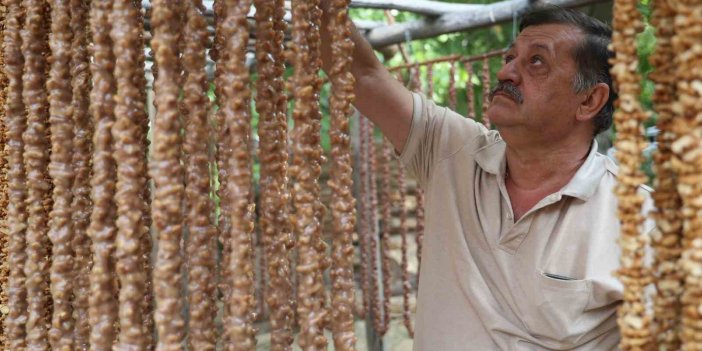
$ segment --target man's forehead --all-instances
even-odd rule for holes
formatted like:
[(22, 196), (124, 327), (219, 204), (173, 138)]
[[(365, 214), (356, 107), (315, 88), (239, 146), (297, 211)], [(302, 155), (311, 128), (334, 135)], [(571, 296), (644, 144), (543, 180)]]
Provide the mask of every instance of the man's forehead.
[(580, 41), (583, 34), (579, 28), (566, 24), (543, 24), (526, 27), (522, 30), (514, 41), (509, 44), (509, 49), (513, 49), (519, 47), (526, 47), (554, 51), (555, 47), (560, 47), (564, 45), (570, 46)]

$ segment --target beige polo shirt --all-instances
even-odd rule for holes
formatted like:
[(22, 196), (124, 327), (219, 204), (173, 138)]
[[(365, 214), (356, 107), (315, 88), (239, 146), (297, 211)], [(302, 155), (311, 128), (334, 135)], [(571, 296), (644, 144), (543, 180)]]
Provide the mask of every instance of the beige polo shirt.
[(616, 166), (609, 158), (598, 153), (594, 144), (586, 160), (570, 182), (559, 191), (546, 197), (515, 223), (504, 181), (506, 147), (499, 134), (415, 94), (413, 121), (409, 137), (400, 156), (403, 163), (418, 179), (425, 192), (426, 223), (420, 276), (414, 351), (493, 350), (615, 350), (619, 340), (616, 322), (616, 308), (622, 296), (622, 286), (612, 273), (618, 266), (618, 247), (616, 243), (619, 228), (614, 191)]

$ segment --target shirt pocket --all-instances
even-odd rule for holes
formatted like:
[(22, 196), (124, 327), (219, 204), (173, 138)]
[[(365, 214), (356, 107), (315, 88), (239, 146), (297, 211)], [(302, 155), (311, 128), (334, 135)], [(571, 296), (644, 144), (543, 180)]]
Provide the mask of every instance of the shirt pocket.
[(591, 284), (590, 280), (559, 279), (548, 276), (541, 271), (536, 271), (532, 299), (523, 319), (531, 334), (558, 349), (571, 347), (577, 344), (580, 338), (587, 332), (581, 322), (591, 294)]

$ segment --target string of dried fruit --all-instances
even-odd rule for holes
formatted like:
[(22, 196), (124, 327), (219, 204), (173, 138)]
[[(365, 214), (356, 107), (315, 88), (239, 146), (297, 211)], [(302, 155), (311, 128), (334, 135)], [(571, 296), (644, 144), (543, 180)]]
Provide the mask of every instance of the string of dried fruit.
[[(275, 36), (273, 50), (273, 55), (276, 68), (276, 77), (273, 81), (274, 90), (280, 92), (275, 99), (275, 106), (279, 121), (279, 126), (286, 135), (284, 156), (286, 161), (281, 162), (281, 167), (286, 167), (285, 171), (280, 173), (285, 174), (284, 183), (280, 191), (280, 197), (285, 200), (285, 211), (279, 212), (279, 220), (282, 224), (278, 228), (286, 228), (288, 235), (281, 237), (281, 245), (285, 245), (286, 250), (291, 253), (296, 242), (292, 230), (290, 200), (290, 184), (287, 170), (290, 145), (287, 140), (288, 124), (288, 96), (286, 92), (286, 82), (283, 76), (286, 60), (285, 49), (285, 32), (289, 29), (285, 19), (286, 13), (284, 1), (277, 0), (273, 20)], [(289, 311), (285, 311), (282, 304), (277, 313), (289, 315), (290, 320), (290, 326), (293, 327), (295, 322), (295, 295), (291, 274), (295, 270), (292, 266), (292, 258), (289, 253), (286, 261), (277, 262), (279, 272), (288, 272), (279, 274), (278, 279), (282, 280), (287, 279), (285, 283), (289, 288), (287, 302)], [(269, 259), (269, 277), (272, 277), (270, 265)]]
[(487, 112), (489, 101), (489, 93), (491, 89), (490, 73), (489, 58), (485, 57), (482, 61), (483, 66), (482, 67), (483, 71), (482, 84), (483, 84), (482, 95), (483, 99), (482, 104), (482, 113), (483, 123), (489, 130), (490, 126), (490, 121)]
[(228, 259), (231, 255), (231, 242), (226, 236), (231, 230), (231, 223), (229, 214), (231, 213), (230, 202), (221, 200), (228, 197), (228, 189), (227, 182), (229, 178), (227, 160), (232, 158), (233, 152), (226, 142), (230, 137), (230, 131), (225, 126), (224, 113), (222, 107), (225, 101), (223, 90), (226, 83), (223, 78), (224, 69), (228, 54), (224, 47), (227, 36), (226, 31), (232, 29), (225, 29), (224, 22), (227, 16), (225, 0), (215, 0), (213, 4), (216, 25), (213, 46), (210, 55), (216, 63), (214, 78), (215, 84), (214, 90), (218, 107), (219, 107), (215, 116), (217, 129), (216, 144), (216, 150), (217, 178), (218, 182), (217, 195), (220, 201), (220, 215), (218, 219), (218, 241), (223, 245), (218, 282), (218, 286), (224, 302), (227, 301), (231, 293), (231, 280), (225, 278), (232, 275), (228, 272), (229, 266)]
[[(266, 298), (268, 295), (268, 282), (267, 272), (268, 262), (267, 262), (263, 240), (259, 231), (255, 230), (252, 234), (252, 246), (253, 250), (252, 254), (255, 261), (254, 266), (258, 268), (255, 274), (255, 292), (254, 296), (256, 305), (255, 314), (255, 322), (263, 321), (269, 317), (266, 306)], [(256, 191), (254, 183), (251, 193), (255, 194)], [(251, 202), (256, 201), (253, 198)], [(251, 150), (255, 153), (257, 151)]]
[(221, 25), (226, 15), (225, 10), (224, 4), (223, 0), (215, 0), (212, 5), (213, 11), (213, 21), (215, 26), (215, 30), (211, 49), (209, 53), (211, 61), (212, 60), (216, 63), (221, 56), (222, 46), (224, 38)]
[(186, 75), (184, 90), (184, 99), (186, 114), (184, 115), (185, 137), (184, 148), (186, 156), (186, 198), (187, 220), (189, 236), (186, 246), (188, 262), (188, 300), (190, 316), (188, 323), (188, 342), (191, 350), (214, 350), (217, 336), (214, 318), (217, 312), (214, 280), (216, 265), (216, 256), (214, 241), (216, 229), (212, 222), (213, 205), (209, 197), (210, 187), (208, 145), (202, 141), (210, 138), (207, 122), (207, 110), (209, 101), (206, 94), (207, 88), (207, 78), (205, 70), (205, 47), (208, 36), (207, 27), (202, 0), (192, 0), (187, 2), (187, 20), (184, 32), (185, 49), (183, 53), (183, 65)]
[[(51, 17), (50, 5), (49, 1), (44, 1), (44, 16), (42, 20), (45, 24), (46, 40), (44, 47), (44, 54), (47, 58), (51, 56), (49, 45)], [(53, 207), (53, 199), (52, 195), (53, 191), (53, 183), (47, 171), (46, 174), (46, 180), (50, 186), (45, 193), (46, 195), (43, 201), (43, 205), (47, 214), (49, 213)], [(47, 307), (47, 314), (52, 315), (53, 302), (50, 298)], [(49, 77), (49, 72), (48, 59), (47, 61), (47, 65), (44, 71), (45, 77), (45, 84)], [(50, 140), (51, 134), (50, 129), (48, 125), (45, 131), (47, 135), (47, 140)], [(51, 255), (51, 244), (49, 244), (49, 248), (48, 250), (49, 254), (48, 258), (50, 263)], [(47, 286), (46, 292), (50, 297), (50, 287)], [(48, 117), (48, 107), (47, 108), (47, 119)], [(48, 106), (48, 100), (46, 105)]]
[(700, 86), (702, 75), (699, 70), (702, 60), (702, 56), (697, 48), (702, 37), (702, 22), (700, 16), (702, 5), (697, 1), (679, 0), (671, 3), (677, 14), (674, 23), (675, 35), (672, 40), (673, 49), (676, 54), (674, 63), (676, 68), (676, 90), (677, 100), (672, 103), (672, 110), (675, 115), (672, 128), (677, 137), (670, 147), (675, 155), (672, 160), (673, 169), (678, 175), (678, 189), (683, 205), (680, 212), (683, 223), (683, 252), (680, 263), (685, 275), (685, 283), (682, 298), (682, 320), (681, 337), (683, 350), (702, 350), (702, 316), (699, 307), (702, 296), (702, 281), (699, 269), (702, 259), (702, 218), (698, 215), (702, 209), (700, 201), (702, 194), (702, 185), (699, 180), (702, 173), (702, 157), (699, 152), (702, 148), (702, 124), (698, 117), (702, 110), (699, 104), (702, 97)]
[(417, 275), (416, 279), (418, 284), (420, 277), (420, 271), (421, 265), (424, 229), (424, 195), (423, 191), (417, 183), (415, 186), (416, 207), (415, 216), (416, 220), (415, 231), (415, 243), (417, 247), (417, 251), (416, 254), (418, 263), (417, 266)]
[(613, 116), (617, 134), (615, 145), (617, 152), (616, 158), (620, 161), (618, 183), (615, 190), (619, 202), (618, 213), (621, 223), (621, 231), (619, 242), (622, 251), (620, 261), (621, 265), (617, 273), (624, 286), (623, 303), (618, 312), (618, 322), (622, 337), (620, 344), (622, 350), (640, 349), (651, 342), (650, 316), (646, 314), (644, 287), (651, 282), (651, 277), (643, 261), (647, 237), (641, 234), (640, 230), (644, 219), (641, 213), (644, 197), (637, 191), (647, 178), (640, 170), (640, 165), (643, 161), (642, 152), (646, 144), (642, 131), (642, 124), (647, 118), (638, 101), (640, 90), (640, 76), (630, 67), (637, 65), (635, 34), (642, 29), (642, 24), (636, 8), (636, 1), (628, 0), (616, 0), (614, 4), (613, 38), (612, 47), (617, 56), (611, 60), (613, 66), (611, 71), (618, 88), (619, 98), (616, 103), (617, 110)]
[[(183, 1), (179, 1), (175, 3), (175, 9), (177, 12), (177, 23), (181, 29), (177, 31), (178, 34), (177, 39), (177, 53), (181, 60), (178, 60), (178, 64), (177, 69), (180, 74), (177, 82), (180, 87), (184, 85), (186, 77), (186, 73), (183, 66), (182, 57), (184, 53), (186, 43), (184, 39), (184, 29), (187, 23), (187, 12), (188, 0)], [(178, 104), (181, 115), (186, 115), (184, 99), (179, 99), (179, 104)]]
[(45, 2), (37, 0), (26, 0), (24, 6), (26, 11), (25, 24), (22, 34), (22, 53), (25, 59), (25, 67), (23, 77), (23, 96), (24, 104), (27, 108), (27, 128), (23, 135), (25, 145), (24, 158), (27, 175), (28, 198), (27, 257), (25, 268), (28, 308), (27, 331), (27, 347), (31, 349), (48, 349), (48, 331), (50, 326), (48, 305), (50, 301), (49, 289), (49, 249), (51, 244), (48, 238), (48, 213), (45, 203), (51, 188), (48, 172), (49, 154), (50, 147), (47, 134), (48, 124), (48, 101), (45, 86), (46, 79), (47, 27), (47, 11)]
[[(152, 254), (153, 247), (150, 229), (152, 225), (151, 210), (151, 186), (145, 186), (142, 190), (142, 203), (146, 206), (143, 210), (143, 223), (145, 230), (141, 240), (140, 248), (145, 271), (147, 276), (144, 291), (144, 298), (142, 302), (143, 326), (145, 334), (145, 349), (151, 349), (155, 346), (152, 339), (155, 324), (154, 317), (154, 289), (152, 283), (153, 279)], [(136, 85), (143, 88), (139, 89), (140, 103), (146, 106), (147, 102), (145, 64), (144, 14), (145, 15), (141, 0), (131, 0), (136, 12), (136, 27), (139, 28), (135, 46), (139, 48), (135, 73)], [(138, 138), (143, 145), (144, 150), (149, 150), (149, 141), (148, 136), (150, 121), (145, 109), (138, 111), (137, 119), (141, 129)], [(156, 69), (156, 60), (151, 59), (154, 64), (154, 82), (157, 78)], [(148, 151), (143, 154), (145, 164), (148, 164)], [(145, 183), (149, 184), (149, 175), (145, 174)], [(151, 22), (152, 37), (153, 39), (153, 22)], [(156, 105), (154, 101), (154, 109), (156, 112)]]
[(350, 38), (351, 33), (348, 15), (349, 0), (331, 1), (328, 29), (331, 33), (332, 47), (332, 65), (329, 74), (331, 83), (330, 118), (331, 161), (329, 187), (333, 191), (330, 205), (333, 225), (332, 264), (330, 275), (332, 283), (331, 322), (335, 350), (355, 350), (356, 339), (354, 329), (354, 287), (353, 264), (354, 257), (353, 238), (356, 222), (355, 199), (353, 193), (352, 167), (349, 120), (352, 113), (354, 78), (350, 71), (354, 45)]
[(391, 296), (390, 283), (390, 245), (392, 221), (391, 175), (390, 164), (392, 161), (392, 151), (387, 142), (383, 138), (380, 145), (380, 153), (375, 156), (379, 158), (380, 170), (380, 191), (381, 229), (379, 237), (380, 243), (380, 263), (382, 278), (383, 302), (383, 320), (381, 327), (378, 331), (380, 335), (384, 335), (387, 331), (389, 327), (390, 300)]
[[(321, 40), (319, 28), (321, 27), (322, 11), (318, 2), (314, 2), (310, 8), (309, 17), (310, 26), (314, 29), (310, 31), (307, 38), (311, 65), (310, 71), (319, 72), (322, 64), (320, 46)], [(325, 273), (331, 265), (331, 257), (327, 256), (328, 246), (323, 235), (325, 232), (321, 229), (314, 243), (320, 262), (320, 270), (316, 272), (318, 281), (323, 282)], [(326, 207), (317, 197), (315, 215), (319, 223), (324, 223), (326, 212)], [(311, 82), (314, 86), (313, 91), (320, 92), (324, 82), (318, 73), (312, 76)], [(319, 289), (315, 292), (319, 295), (316, 298), (322, 301), (322, 305), (325, 310), (328, 309), (328, 298), (326, 289)], [(316, 93), (315, 102), (316, 106), (312, 111), (315, 115), (314, 119), (321, 121), (322, 117), (321, 110), (319, 106), (320, 93)], [(324, 328), (329, 329), (330, 315), (329, 311), (325, 311), (323, 315), (322, 324)], [(323, 149), (320, 148), (320, 165), (324, 162), (325, 158)], [(321, 189), (317, 193), (321, 193)]]
[(54, 0), (51, 5), (51, 38), (49, 42), (51, 51), (50, 77), (47, 83), (49, 95), (49, 122), (51, 138), (51, 152), (48, 170), (53, 182), (53, 207), (50, 213), (50, 226), (48, 234), (53, 245), (50, 271), (51, 291), (53, 302), (53, 311), (49, 341), (53, 349), (73, 349), (73, 329), (74, 325), (71, 296), (73, 292), (74, 268), (73, 264), (74, 254), (71, 243), (73, 239), (73, 227), (71, 217), (72, 189), (74, 174), (72, 165), (73, 139), (73, 124), (71, 111), (72, 95), (70, 69), (72, 35), (70, 29), (70, 9), (68, 0)]
[(474, 87), (472, 81), (474, 74), (473, 66), (471, 62), (465, 62), (464, 65), (468, 77), (466, 83), (466, 91), (467, 113), (467, 117), (474, 119), (476, 118), (475, 103), (474, 99), (475, 99)]
[(115, 121), (112, 131), (114, 142), (114, 158), (117, 165), (117, 178), (115, 200), (117, 207), (116, 269), (120, 284), (119, 299), (119, 315), (120, 331), (118, 349), (145, 349), (148, 341), (144, 324), (143, 301), (145, 297), (148, 274), (145, 270), (144, 253), (140, 246), (148, 232), (144, 219), (149, 209), (143, 196), (146, 185), (145, 145), (141, 137), (144, 123), (144, 105), (141, 95), (139, 83), (143, 65), (138, 51), (143, 50), (139, 39), (142, 28), (138, 26), (138, 12), (130, 0), (114, 1), (110, 20), (113, 25), (110, 32), (114, 47), (115, 63), (114, 74), (116, 78), (117, 92), (115, 99)]
[(7, 0), (2, 3), (6, 6), (7, 14), (4, 21), (3, 50), (4, 64), (3, 68), (8, 82), (6, 93), (5, 108), (7, 141), (6, 150), (9, 165), (8, 172), (8, 248), (9, 252), (8, 261), (10, 270), (8, 285), (8, 303), (9, 311), (4, 322), (4, 333), (7, 339), (7, 348), (13, 350), (26, 349), (27, 292), (25, 285), (26, 278), (24, 268), (27, 258), (26, 246), (27, 210), (27, 177), (25, 170), (23, 158), (24, 142), (22, 136), (26, 128), (26, 114), (22, 96), (23, 83), (22, 78), (24, 59), (21, 50), (22, 39), (20, 33), (24, 19), (24, 11), (19, 0)]
[(455, 111), (457, 106), (456, 83), (455, 74), (456, 76), (456, 61), (451, 61), (450, 64), (449, 74), (448, 93), (449, 93), (448, 100), (448, 106), (451, 110)]
[(152, 4), (152, 25), (155, 31), (151, 43), (154, 53), (154, 58), (159, 68), (158, 77), (154, 84), (155, 98), (158, 108), (153, 129), (153, 153), (150, 174), (154, 182), (154, 198), (152, 208), (152, 216), (158, 243), (158, 248), (153, 277), (156, 302), (155, 321), (158, 334), (157, 349), (162, 350), (179, 350), (184, 337), (184, 320), (181, 312), (183, 305), (181, 294), (181, 273), (182, 259), (180, 249), (183, 222), (181, 210), (184, 197), (183, 179), (184, 173), (181, 164), (182, 142), (180, 135), (181, 128), (178, 99), (180, 91), (178, 83), (181, 74), (178, 53), (178, 42), (180, 25), (179, 14), (175, 10), (172, 2), (164, 0), (155, 0)]
[[(253, 234), (253, 245), (256, 255), (256, 261), (255, 266), (259, 268), (256, 274), (256, 321), (263, 320), (265, 312), (266, 280), (267, 261), (265, 256), (270, 255), (270, 245), (276, 234), (274, 209), (278, 206), (277, 193), (272, 191), (279, 189), (278, 178), (280, 157), (277, 143), (283, 142), (285, 147), (285, 140), (280, 138), (279, 131), (275, 125), (278, 121), (273, 118), (277, 117), (272, 97), (280, 92), (273, 92), (272, 81), (275, 77), (275, 58), (271, 54), (275, 33), (273, 27), (273, 14), (276, 4), (270, 1), (254, 0), (256, 28), (255, 56), (257, 61), (256, 102), (255, 107), (259, 116), (259, 139), (260, 149), (259, 153), (260, 171), (259, 183), (261, 188), (259, 221), (260, 229), (260, 235)], [(280, 321), (269, 315), (273, 330), (271, 336), (277, 334), (281, 326)], [(274, 255), (281, 255), (285, 258), (285, 252), (279, 250)], [(278, 341), (272, 342), (277, 348), (281, 347)], [(278, 302), (276, 298), (272, 303)]]
[[(408, 250), (408, 239), (407, 216), (406, 198), (407, 194), (405, 169), (399, 160), (396, 160), (396, 182), (398, 197), (398, 201), (400, 216), (400, 224), (399, 229), (401, 237), (401, 275), (403, 295), (403, 323), (407, 330), (409, 335), (413, 338), (414, 334), (414, 330), (411, 321), (410, 301), (411, 287), (409, 271)], [(403, 81), (401, 73), (398, 73), (398, 80)]]
[(249, 74), (245, 64), (246, 47), (249, 35), (246, 17), (251, 5), (251, 0), (229, 0), (224, 3), (226, 10), (226, 16), (223, 23), (225, 60), (219, 59), (224, 65), (221, 75), (223, 99), (220, 106), (224, 119), (223, 129), (227, 129), (231, 137), (219, 141), (231, 150), (231, 157), (226, 162), (226, 197), (220, 199), (228, 204), (231, 227), (229, 232), (223, 234), (224, 239), (231, 242), (230, 257), (224, 260), (228, 265), (226, 272), (232, 280), (231, 291), (225, 304), (223, 322), (225, 329), (226, 350), (252, 350), (256, 347), (255, 332), (252, 326), (255, 311), (253, 265), (251, 236), (253, 229), (253, 205), (250, 201), (251, 184), (252, 180), (250, 143), (251, 125), (249, 109), (250, 96), (249, 85)]
[(112, 41), (109, 34), (111, 28), (110, 15), (112, 7), (112, 0), (92, 0), (90, 12), (90, 30), (92, 34), (92, 51), (93, 61), (90, 66), (93, 84), (90, 96), (90, 110), (95, 128), (93, 139), (94, 146), (92, 163), (91, 198), (93, 205), (88, 233), (92, 241), (93, 263), (90, 275), (89, 317), (90, 325), (90, 345), (93, 350), (111, 350), (115, 339), (118, 307), (115, 276), (116, 215), (115, 204), (116, 164), (113, 155), (113, 139), (111, 131), (115, 121), (114, 114), (114, 96), (116, 92), (116, 82), (113, 74), (115, 59), (112, 49)]
[(373, 324), (376, 332), (380, 332), (384, 329), (385, 319), (381, 297), (379, 281), (379, 272), (378, 253), (379, 247), (378, 239), (380, 235), (378, 224), (378, 197), (377, 180), (376, 176), (378, 169), (374, 131), (374, 127), (370, 122), (367, 129), (367, 149), (369, 164), (368, 163), (370, 203), (368, 207), (369, 229), (369, 243), (368, 247), (369, 259), (371, 264), (370, 271), (370, 300), (373, 319)]
[(323, 333), (327, 313), (322, 295), (325, 289), (322, 279), (323, 258), (318, 249), (318, 243), (321, 239), (320, 205), (319, 201), (320, 189), (318, 182), (321, 172), (322, 150), (320, 142), (319, 85), (317, 81), (318, 53), (312, 53), (313, 46), (309, 44), (319, 35), (314, 33), (320, 29), (312, 22), (313, 12), (318, 8), (319, 0), (307, 1), (296, 1), (292, 3), (293, 33), (293, 64), (295, 68), (293, 79), (293, 94), (296, 102), (293, 110), (294, 126), (292, 134), (294, 160), (291, 169), (291, 174), (296, 182), (293, 200), (295, 212), (294, 224), (298, 240), (298, 259), (296, 270), (298, 274), (297, 303), (297, 310), (301, 332), (299, 338), (299, 345), (304, 350), (317, 350), (326, 349), (327, 340)]
[(368, 135), (369, 121), (363, 116), (359, 115), (358, 119), (359, 127), (359, 154), (358, 158), (359, 182), (359, 198), (362, 200), (358, 202), (359, 206), (359, 224), (358, 228), (360, 259), (360, 273), (359, 271), (362, 293), (362, 315), (358, 316), (363, 319), (369, 313), (370, 303), (370, 267), (368, 263), (371, 256), (369, 252), (370, 221), (368, 214), (368, 209), (370, 201), (369, 187), (368, 180), (369, 176), (368, 167), (369, 160), (367, 151), (368, 147)]
[[(417, 183), (415, 186), (416, 208), (415, 216), (416, 220), (415, 233), (415, 241), (417, 248), (417, 259), (418, 263), (417, 274), (417, 281), (419, 281), (421, 264), (423, 239), (424, 233), (424, 193), (422, 188)], [(434, 92), (433, 75), (433, 65), (429, 65), (426, 74), (427, 85), (425, 94), (428, 96), (433, 96)], [(417, 85), (418, 91), (421, 91), (421, 86)]]
[[(5, 334), (5, 319), (9, 311), (8, 302), (8, 282), (9, 274), (8, 255), (7, 208), (8, 202), (7, 165), (7, 155), (5, 150), (7, 130), (5, 108), (6, 103), (5, 96), (7, 81), (4, 70), (4, 55), (1, 49), (0, 50), (0, 229), (3, 233), (0, 233), (0, 349), (7, 349), (7, 338)], [(4, 40), (5, 28), (4, 20), (7, 15), (7, 9), (5, 5), (0, 3), (0, 16), (3, 20), (0, 23), (0, 48)]]
[(290, 258), (287, 254), (292, 246), (292, 229), (289, 217), (287, 181), (287, 166), (288, 158), (286, 105), (287, 99), (284, 90), (284, 62), (282, 42), (286, 24), (283, 19), (285, 11), (283, 0), (255, 0), (257, 30), (256, 52), (258, 75), (257, 85), (256, 108), (259, 115), (260, 173), (261, 192), (260, 199), (261, 208), (260, 225), (270, 284), (265, 295), (270, 314), (272, 350), (290, 350), (293, 342), (292, 325), (294, 314), (292, 305), (293, 293), (290, 278)]
[(73, 200), (71, 207), (74, 234), (72, 244), (75, 255), (74, 265), (76, 272), (74, 287), (73, 316), (75, 323), (74, 343), (76, 348), (82, 350), (88, 349), (90, 329), (88, 313), (88, 298), (90, 294), (89, 278), (92, 261), (91, 257), (90, 240), (87, 233), (87, 229), (90, 223), (90, 216), (92, 204), (90, 197), (90, 168), (92, 148), (91, 139), (93, 135), (89, 112), (89, 88), (90, 76), (87, 46), (88, 8), (89, 4), (81, 0), (70, 0), (70, 7), (71, 19), (70, 26), (73, 37), (71, 44), (72, 110), (74, 126), (73, 153), (72, 161), (74, 174), (73, 193)]
[(398, 200), (400, 208), (400, 224), (401, 246), (401, 264), (402, 274), (401, 274), (403, 294), (403, 323), (410, 337), (414, 338), (414, 328), (411, 319), (410, 302), (411, 286), (409, 270), (408, 249), (408, 237), (407, 218), (405, 178), (406, 178), (404, 166), (397, 160), (397, 184), (399, 196)]
[[(434, 91), (434, 82), (433, 78), (434, 72), (434, 65), (429, 63), (426, 67), (426, 84), (427, 82), (426, 91), (426, 97), (429, 99), (433, 99)], [(417, 83), (416, 87), (417, 91), (421, 91), (421, 83)], [(419, 72), (419, 68), (417, 68), (418, 73)]]
[(671, 105), (675, 98), (675, 71), (674, 60), (675, 54), (672, 46), (674, 11), (668, 2), (654, 1), (651, 20), (657, 31), (656, 51), (648, 58), (655, 70), (648, 75), (656, 84), (653, 99), (658, 114), (657, 125), (659, 132), (657, 139), (657, 150), (654, 155), (654, 168), (656, 173), (655, 186), (656, 190), (652, 195), (655, 202), (655, 209), (652, 215), (657, 224), (652, 239), (652, 245), (655, 251), (653, 267), (656, 278), (656, 293), (654, 297), (654, 331), (658, 348), (674, 351), (680, 347), (679, 334), (680, 296), (682, 292), (683, 272), (678, 269), (677, 263), (680, 257), (682, 223), (679, 213), (681, 201), (677, 191), (677, 180), (671, 164), (672, 151), (670, 147), (676, 136), (672, 130), (673, 114)]

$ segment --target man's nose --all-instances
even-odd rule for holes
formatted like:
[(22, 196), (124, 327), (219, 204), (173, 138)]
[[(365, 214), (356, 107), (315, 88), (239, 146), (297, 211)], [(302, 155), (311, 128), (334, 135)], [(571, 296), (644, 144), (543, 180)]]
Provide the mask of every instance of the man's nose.
[(496, 78), (500, 81), (508, 81), (512, 82), (515, 86), (519, 85), (521, 80), (519, 72), (518, 73), (517, 58), (510, 61), (503, 64), (503, 65), (497, 73)]

